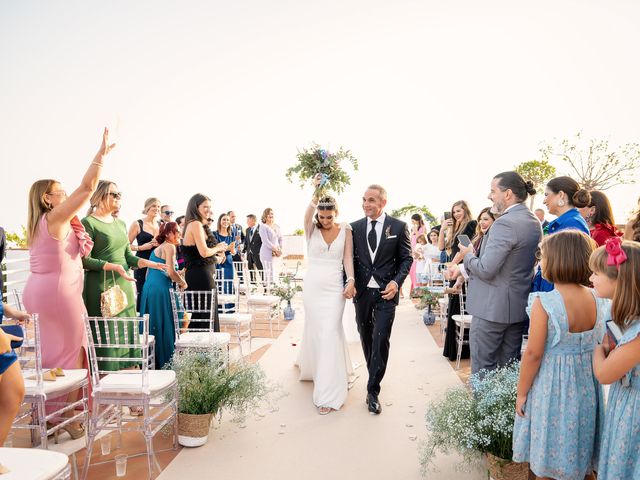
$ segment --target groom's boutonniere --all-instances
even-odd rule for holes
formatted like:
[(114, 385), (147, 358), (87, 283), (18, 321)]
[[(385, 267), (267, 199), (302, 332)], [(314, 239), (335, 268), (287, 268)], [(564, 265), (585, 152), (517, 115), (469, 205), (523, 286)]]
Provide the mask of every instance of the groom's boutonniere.
[(396, 238), (396, 235), (391, 235), (390, 229), (392, 228), (389, 226), (388, 226), (385, 231), (385, 239)]

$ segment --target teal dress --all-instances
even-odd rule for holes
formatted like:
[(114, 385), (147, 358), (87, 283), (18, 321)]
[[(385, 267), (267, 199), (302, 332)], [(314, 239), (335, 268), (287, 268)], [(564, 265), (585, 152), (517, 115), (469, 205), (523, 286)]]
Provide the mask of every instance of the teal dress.
[[(639, 479), (640, 475), (640, 414), (640, 364), (634, 367), (619, 380), (611, 385), (609, 393), (605, 421), (601, 443), (601, 451), (598, 472), (598, 480)], [(618, 345), (623, 345), (632, 341), (640, 334), (640, 319), (636, 319), (624, 333)]]
[(593, 330), (577, 333), (570, 332), (563, 298), (556, 289), (549, 292), (537, 292), (530, 294), (528, 311), (530, 315), (534, 298), (539, 297), (543, 308), (548, 315), (548, 330), (545, 349), (538, 373), (528, 394), (523, 417), (516, 415), (513, 436), (513, 460), (517, 462), (529, 462), (531, 470), (539, 477), (549, 477), (559, 480), (580, 480), (595, 468), (598, 456), (598, 439), (603, 424), (604, 412), (602, 389), (594, 375), (592, 365), (592, 353), (596, 344), (603, 339), (605, 322), (610, 316), (610, 300), (595, 298), (598, 316)]
[[(170, 293), (172, 281), (164, 271), (153, 269), (148, 269), (142, 292), (140, 304), (140, 315), (149, 314), (149, 334), (155, 336), (155, 363), (156, 369), (161, 369), (169, 362), (174, 352), (175, 340), (175, 328)], [(155, 255), (155, 249), (150, 256), (150, 260), (156, 262), (165, 264), (165, 260)]]

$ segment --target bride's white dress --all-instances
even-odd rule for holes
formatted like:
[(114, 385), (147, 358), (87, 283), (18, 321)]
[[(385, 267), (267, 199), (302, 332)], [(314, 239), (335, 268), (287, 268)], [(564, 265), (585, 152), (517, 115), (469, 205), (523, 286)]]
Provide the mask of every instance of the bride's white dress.
[(353, 375), (353, 368), (350, 359), (342, 321), (345, 305), (345, 299), (342, 295), (343, 291), (343, 259), (346, 229), (351, 229), (350, 225), (343, 223), (335, 240), (328, 246), (320, 231), (314, 227), (308, 239), (308, 265), (304, 280), (303, 295), (305, 322), (301, 346), (297, 362), (300, 369), (300, 380), (314, 380), (313, 402), (316, 406), (329, 407), (338, 410), (344, 403), (347, 396), (349, 376)]

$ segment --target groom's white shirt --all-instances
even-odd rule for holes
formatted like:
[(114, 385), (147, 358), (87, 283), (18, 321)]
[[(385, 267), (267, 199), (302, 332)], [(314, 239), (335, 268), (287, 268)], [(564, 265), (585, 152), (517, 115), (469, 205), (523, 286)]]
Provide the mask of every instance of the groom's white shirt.
[[(369, 244), (368, 240), (368, 236), (371, 230), (371, 218), (367, 217), (366, 241), (372, 262), (375, 260), (375, 256), (379, 247), (383, 231), (384, 222), (386, 218), (386, 214), (384, 212), (376, 219), (376, 223), (375, 227), (377, 242), (375, 251), (372, 250)], [(373, 288), (381, 288), (372, 276), (366, 287)]]

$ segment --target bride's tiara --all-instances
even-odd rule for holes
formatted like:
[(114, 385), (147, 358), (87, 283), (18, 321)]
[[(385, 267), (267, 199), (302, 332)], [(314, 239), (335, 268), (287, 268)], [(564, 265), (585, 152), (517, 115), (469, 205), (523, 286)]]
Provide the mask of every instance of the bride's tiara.
[(332, 207), (330, 208), (335, 208), (336, 205), (335, 202), (319, 202), (317, 205), (318, 208), (327, 208)]

